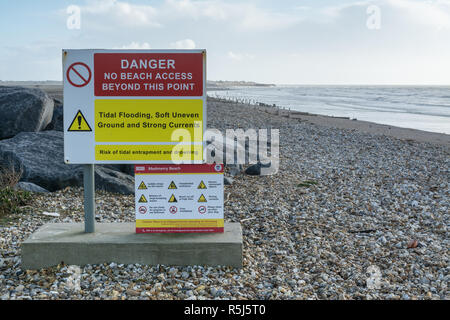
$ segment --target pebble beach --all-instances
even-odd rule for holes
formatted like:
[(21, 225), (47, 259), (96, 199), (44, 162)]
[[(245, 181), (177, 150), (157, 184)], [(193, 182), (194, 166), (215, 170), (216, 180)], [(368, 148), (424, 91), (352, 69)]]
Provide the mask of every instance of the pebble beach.
[[(243, 231), (243, 268), (192, 266), (188, 267), (104, 264), (77, 267), (62, 265), (40, 270), (25, 270), (21, 269), (20, 244), (43, 224), (51, 222), (83, 222), (83, 189), (74, 187), (46, 194), (33, 194), (33, 200), (19, 215), (5, 217), (0, 224), (0, 299), (187, 299), (191, 300), (222, 299), (450, 299), (448, 285), (450, 278), (449, 254), (450, 170), (449, 136), (396, 128), (387, 130), (385, 126), (348, 120), (348, 126), (342, 120), (308, 115), (288, 117), (253, 106), (216, 99), (208, 99), (208, 127), (218, 129), (280, 129), (280, 168), (276, 175), (263, 176), (235, 175), (231, 185), (225, 185), (225, 221), (241, 223)], [(134, 195), (120, 195), (101, 191), (96, 193), (97, 223), (134, 221)], [(377, 286), (371, 283), (373, 269), (379, 274)], [(75, 272), (79, 281), (74, 285), (72, 280)]]

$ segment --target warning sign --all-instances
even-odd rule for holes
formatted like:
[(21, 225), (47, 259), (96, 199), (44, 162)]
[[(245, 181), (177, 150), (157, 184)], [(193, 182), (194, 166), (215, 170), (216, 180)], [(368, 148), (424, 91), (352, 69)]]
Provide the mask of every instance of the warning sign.
[(72, 123), (71, 124), (68, 129), (68, 131), (81, 131), (88, 132), (92, 131), (92, 130), (81, 111), (82, 110), (78, 110), (78, 111), (73, 119)]
[(177, 189), (176, 185), (175, 185), (174, 181), (172, 181), (169, 186), (168, 189)]
[(169, 212), (173, 214), (177, 213), (177, 211), (178, 211), (176, 206), (172, 206), (169, 208)]
[(96, 50), (63, 50), (64, 98), (64, 157), (66, 163), (163, 163), (170, 164), (181, 160), (199, 164), (203, 162), (205, 144), (203, 138), (206, 127), (206, 50)]
[(66, 74), (67, 79), (70, 84), (75, 87), (84, 87), (90, 82), (92, 75), (90, 68), (85, 63), (79, 62), (78, 62), (71, 64), (68, 68)]
[(200, 189), (207, 189), (207, 188), (204, 182), (202, 181), (201, 181), (197, 188)]
[(148, 211), (147, 210), (145, 206), (140, 206), (138, 210), (140, 212), (138, 213), (144, 214)]
[(204, 195), (203, 194), (199, 197), (198, 202), (207, 202), (207, 201)]
[(135, 165), (136, 197), (136, 208), (139, 208), (142, 196), (139, 192), (139, 185), (143, 182), (148, 188), (145, 195), (148, 202), (148, 209), (144, 215), (137, 209), (136, 214), (136, 233), (150, 233), (217, 232), (223, 232), (223, 165), (206, 164), (196, 165), (146, 165)]
[(143, 195), (142, 194), (138, 201), (140, 203), (147, 203), (147, 200), (145, 196)]
[(138, 189), (139, 190), (146, 190), (147, 188), (147, 187), (143, 181), (139, 184)]
[(175, 129), (185, 129), (196, 142), (202, 142), (202, 133), (201, 128), (203, 121), (203, 101), (200, 99), (179, 99), (175, 100), (165, 99), (154, 99), (150, 100), (134, 99), (111, 99), (101, 100), (99, 99), (95, 101), (95, 121), (96, 125), (95, 140), (98, 142), (126, 142), (130, 141), (141, 142), (155, 142), (170, 141), (171, 135)]

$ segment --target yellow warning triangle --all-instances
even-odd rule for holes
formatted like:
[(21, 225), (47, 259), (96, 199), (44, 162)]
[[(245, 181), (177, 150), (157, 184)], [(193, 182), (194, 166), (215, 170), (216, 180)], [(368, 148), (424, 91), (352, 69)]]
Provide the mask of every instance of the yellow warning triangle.
[(204, 195), (203, 194), (199, 197), (198, 202), (207, 202), (207, 201)]
[(144, 182), (142, 181), (139, 186), (138, 188), (139, 190), (143, 190), (147, 189), (147, 188)]
[(207, 188), (204, 182), (202, 181), (204, 180), (202, 180), (199, 185), (198, 188), (199, 189), (207, 189)]
[(175, 185), (174, 181), (172, 181), (169, 186), (168, 189), (177, 189), (176, 185)]
[(71, 124), (68, 129), (68, 131), (88, 132), (92, 131), (91, 127), (90, 127), (81, 111), (82, 110), (78, 110)]
[(147, 203), (147, 200), (144, 195), (141, 195), (141, 196), (138, 202), (141, 203)]
[(173, 193), (168, 202), (177, 202), (177, 200), (174, 195)]

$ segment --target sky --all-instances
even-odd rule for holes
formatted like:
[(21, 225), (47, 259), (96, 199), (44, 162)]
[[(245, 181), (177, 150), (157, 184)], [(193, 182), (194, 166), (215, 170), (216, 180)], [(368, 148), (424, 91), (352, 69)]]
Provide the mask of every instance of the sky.
[(161, 0), (155, 1), (133, 0), (22, 0), (18, 1), (0, 0), (0, 80), (62, 80), (61, 49), (91, 48), (114, 49), (193, 49), (207, 49), (207, 76), (209, 80), (239, 80), (281, 84), (374, 84), (397, 85), (450, 85), (450, 0), (347, 0), (287, 0), (279, 1), (257, 0), (242, 1), (226, 0)]

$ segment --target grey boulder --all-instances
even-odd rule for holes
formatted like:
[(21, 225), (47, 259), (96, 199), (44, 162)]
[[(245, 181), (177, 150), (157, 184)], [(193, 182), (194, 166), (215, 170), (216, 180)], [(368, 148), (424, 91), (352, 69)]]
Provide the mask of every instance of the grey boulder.
[(104, 167), (100, 166), (95, 166), (95, 181), (96, 189), (105, 190), (111, 192), (122, 194), (134, 194), (134, 178), (127, 174)]
[(63, 107), (61, 106), (55, 106), (52, 119), (50, 123), (48, 125), (45, 130), (52, 130), (59, 131), (63, 131)]
[[(254, 164), (250, 166), (245, 170), (245, 174), (250, 175), (265, 175), (267, 174), (262, 174), (262, 168), (266, 168), (270, 169), (271, 167), (271, 163), (264, 164), (264, 163), (259, 162), (256, 164)], [(268, 170), (266, 169), (266, 171), (270, 171)]]
[(234, 180), (230, 177), (224, 176), (224, 185), (232, 185), (233, 181)]
[(31, 192), (44, 193), (48, 193), (49, 191), (33, 183), (21, 181), (14, 186), (14, 189), (19, 190), (27, 191)]
[(101, 166), (112, 170), (121, 172), (131, 176), (134, 176), (134, 164), (105, 164)]
[(271, 141), (260, 143), (268, 149), (258, 152), (260, 142), (257, 137), (247, 137), (244, 135), (237, 136), (237, 133), (223, 136), (220, 131), (213, 129), (208, 129), (205, 134), (206, 144), (206, 163), (224, 163), (233, 171), (233, 175), (237, 175), (241, 173), (243, 168), (242, 165), (245, 163), (249, 163), (254, 161), (263, 162), (267, 162), (271, 160), (267, 153), (270, 152)]
[[(10, 139), (6, 140), (0, 141), (0, 162), (6, 166), (13, 164), (17, 170), (22, 170), (22, 174), (21, 181), (30, 182), (51, 191), (62, 189), (68, 186), (83, 186), (83, 169), (82, 165), (69, 165), (64, 163), (63, 156), (63, 132), (55, 131), (45, 131), (35, 133), (23, 132)], [(96, 166), (95, 173), (95, 179), (96, 189), (100, 189), (123, 194), (134, 194), (134, 178), (129, 175), (104, 167)]]
[(242, 173), (243, 171), (243, 165), (241, 164), (227, 164), (226, 167), (228, 168), (228, 172), (232, 178), (233, 177), (236, 176)]
[(0, 86), (0, 139), (10, 138), (21, 132), (35, 132), (43, 130), (51, 122), (53, 114), (54, 102), (44, 91), (36, 88), (28, 88), (13, 86)]
[(235, 140), (226, 137), (216, 136), (213, 135), (214, 130), (206, 133), (206, 159), (205, 159), (207, 163), (222, 163), (227, 164), (227, 155), (228, 153), (228, 158), (232, 158), (231, 164), (236, 161), (237, 153), (245, 154), (246, 150), (239, 142), (235, 142)]

